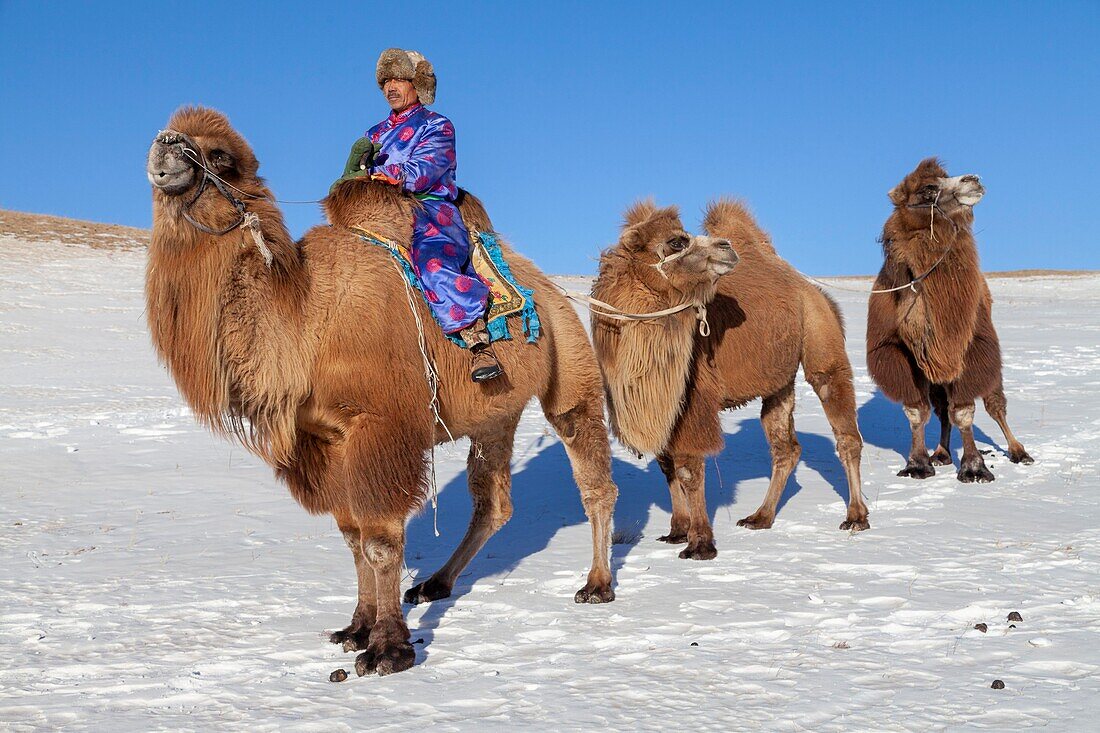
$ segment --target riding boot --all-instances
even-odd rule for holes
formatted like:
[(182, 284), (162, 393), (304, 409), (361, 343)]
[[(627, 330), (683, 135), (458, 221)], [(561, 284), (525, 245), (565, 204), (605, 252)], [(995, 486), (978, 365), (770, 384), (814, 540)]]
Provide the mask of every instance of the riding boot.
[(474, 382), (481, 382), (493, 379), (503, 374), (503, 369), (496, 357), (490, 342), (490, 338), (483, 319), (478, 320), (460, 331), (460, 335), (465, 342), (472, 355), (471, 378)]

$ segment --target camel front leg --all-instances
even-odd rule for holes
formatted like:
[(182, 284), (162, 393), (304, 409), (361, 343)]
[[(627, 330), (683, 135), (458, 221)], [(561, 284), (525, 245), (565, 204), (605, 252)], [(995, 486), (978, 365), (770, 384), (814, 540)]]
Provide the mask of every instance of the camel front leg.
[(924, 435), (926, 426), (930, 418), (931, 410), (929, 403), (925, 400), (919, 403), (905, 403), (903, 409), (912, 431), (910, 452), (907, 464), (897, 475), (919, 479), (924, 479), (934, 475), (935, 471), (929, 457)]
[(975, 444), (972, 426), (975, 408), (973, 401), (961, 404), (950, 404), (950, 419), (959, 430), (962, 437), (963, 451), (960, 468), (957, 477), (959, 481), (966, 483), (977, 482), (981, 483), (992, 482), (994, 478), (993, 474), (987, 468), (982, 457)]
[(665, 477), (669, 487), (672, 507), (672, 514), (669, 533), (658, 538), (658, 541), (674, 544), (683, 544), (688, 542), (688, 533), (690, 526), (690, 516), (686, 496), (676, 475), (674, 461), (668, 454), (659, 454), (657, 458), (657, 462)]
[(761, 506), (750, 516), (738, 521), (737, 525), (753, 529), (767, 529), (773, 525), (778, 504), (788, 480), (800, 457), (801, 449), (795, 434), (793, 416), (795, 402), (793, 382), (775, 394), (764, 398), (761, 415), (761, 422), (772, 453), (772, 473), (768, 489)]
[(712, 528), (707, 511), (705, 492), (705, 458), (701, 456), (682, 456), (676, 455), (674, 459), (676, 481), (683, 493), (689, 515), (688, 546), (678, 554), (681, 559), (708, 560), (715, 558), (717, 554)]
[(1008, 444), (1008, 456), (1011, 462), (1029, 465), (1035, 461), (1027, 452), (1024, 447), (1016, 438), (1009, 427), (1007, 421), (1007, 401), (1002, 387), (998, 386), (996, 390), (983, 398), (983, 404), (987, 412), (998, 424)]
[(861, 472), (862, 437), (858, 427), (850, 367), (846, 366), (830, 371), (814, 372), (807, 375), (821, 402), (834, 434), (838, 454), (845, 471), (848, 483), (849, 497), (846, 518), (840, 525), (840, 530), (861, 531), (869, 529), (868, 510), (862, 496)]
[(358, 580), (358, 599), (351, 623), (345, 628), (330, 635), (330, 642), (343, 646), (344, 651), (361, 651), (367, 648), (370, 632), (375, 622), (377, 611), (377, 603), (376, 582), (373, 568), (367, 563), (362, 551), (362, 544), (359, 529), (348, 517), (338, 517), (337, 521), (346, 542), (353, 555)]
[(937, 447), (930, 457), (930, 463), (934, 466), (949, 466), (953, 464), (950, 446), (950, 440), (952, 427), (949, 414), (949, 407), (947, 393), (943, 387), (933, 384), (930, 389), (931, 401), (936, 415), (940, 422), (940, 439)]
[(358, 675), (378, 674), (383, 676), (412, 668), (415, 658), (415, 652), (409, 641), (410, 634), (402, 612), (400, 591), (404, 546), (404, 520), (360, 524), (360, 547), (366, 562), (374, 572), (377, 586), (377, 609), (375, 622), (370, 632), (366, 650), (357, 657), (355, 667)]
[(512, 421), (504, 430), (495, 433), (489, 438), (477, 438), (472, 441), (467, 464), (468, 487), (473, 503), (471, 520), (465, 535), (446, 564), (428, 579), (411, 587), (405, 594), (404, 601), (413, 605), (449, 597), (458, 576), (489, 539), (510, 519), (513, 510), (510, 497), (511, 481), (511, 461), (516, 421)]

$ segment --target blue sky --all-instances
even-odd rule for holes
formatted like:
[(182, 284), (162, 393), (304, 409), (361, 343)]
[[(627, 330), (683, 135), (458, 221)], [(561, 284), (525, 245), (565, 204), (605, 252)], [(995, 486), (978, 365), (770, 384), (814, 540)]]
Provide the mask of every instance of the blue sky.
[[(388, 111), (374, 81), (374, 61), (385, 46), (416, 48), (434, 62), (440, 82), (435, 109), (452, 118), (457, 128), (460, 184), (481, 196), (500, 230), (549, 273), (592, 273), (599, 250), (614, 241), (623, 209), (641, 196), (680, 206), (689, 229), (697, 226), (705, 201), (723, 194), (746, 199), (785, 257), (812, 275), (877, 272), (882, 254), (875, 240), (890, 209), (885, 193), (925, 156), (940, 155), (952, 173), (979, 173), (989, 192), (976, 210), (979, 245), (985, 268), (1100, 268), (1100, 236), (1093, 222), (1100, 193), (1100, 2), (772, 3), (477, 3), (45, 3), (0, 1), (0, 207), (149, 227), (150, 195), (143, 169), (147, 145), (178, 105), (200, 103), (223, 110), (254, 147), (270, 185), (281, 199), (318, 199), (340, 172), (350, 143)], [(323, 220), (317, 206), (283, 206), (294, 235)]]

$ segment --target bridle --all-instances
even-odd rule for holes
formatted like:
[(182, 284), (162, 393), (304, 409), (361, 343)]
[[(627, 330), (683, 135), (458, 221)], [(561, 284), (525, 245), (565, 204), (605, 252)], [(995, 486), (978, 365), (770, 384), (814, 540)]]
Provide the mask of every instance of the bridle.
[[(244, 202), (230, 192), (230, 188), (238, 189), (222, 179), (211, 170), (200, 147), (187, 134), (169, 129), (159, 131), (154, 140), (163, 145), (181, 145), (182, 153), (202, 170), (202, 178), (195, 193), (182, 209), (183, 218), (199, 231), (216, 236), (221, 236), (239, 227), (243, 227), (249, 231), (266, 264), (270, 267), (273, 260), (273, 255), (263, 239), (259, 218), (255, 213), (247, 211)], [(200, 222), (192, 216), (191, 209), (204, 193), (208, 183), (212, 184), (215, 188), (235, 209), (238, 215), (237, 219), (224, 228), (215, 229)], [(254, 198), (264, 198), (242, 191), (241, 193)]]
[[(558, 286), (566, 297), (584, 305), (596, 316), (621, 321), (643, 321), (660, 319), (690, 309), (694, 309), (698, 332), (703, 337), (709, 336), (711, 331), (707, 316), (707, 307), (705, 303), (694, 301), (686, 301), (672, 307), (656, 311), (643, 313), (633, 313), (624, 311), (610, 304), (588, 296), (572, 293)], [(695, 245), (690, 245), (670, 255), (665, 255), (662, 248), (658, 253), (658, 262), (650, 264), (668, 281), (668, 275), (663, 271), (663, 266), (684, 256)]]
[[(202, 170), (202, 178), (195, 193), (184, 206), (182, 212), (184, 218), (197, 229), (205, 233), (218, 236), (223, 235), (245, 223), (247, 212), (244, 203), (231, 193), (227, 185), (210, 170), (203, 152), (190, 137), (183, 133), (169, 129), (158, 132), (155, 141), (165, 145), (182, 145), (181, 152)], [(191, 208), (200, 199), (209, 183), (213, 184), (219, 193), (232, 204), (238, 215), (238, 219), (222, 229), (216, 229), (208, 226), (195, 219), (191, 213)]]

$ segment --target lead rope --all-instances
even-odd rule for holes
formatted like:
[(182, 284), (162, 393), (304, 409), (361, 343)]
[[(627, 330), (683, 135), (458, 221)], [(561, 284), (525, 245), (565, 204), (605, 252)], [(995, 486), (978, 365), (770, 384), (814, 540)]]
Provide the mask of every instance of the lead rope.
[[(416, 323), (418, 334), (418, 346), (420, 350), (431, 395), (429, 406), (435, 421), (443, 427), (450, 441), (454, 441), (454, 437), (440, 415), (438, 402), (439, 382), (438, 374), (429, 357), (427, 351), (422, 320), (415, 305), (412, 290), (399, 263), (394, 259), (393, 264), (397, 268), (400, 280), (404, 284), (407, 301)], [(433, 511), (433, 530), (436, 537), (440, 536), (438, 525), (438, 490), (435, 460), (435, 442), (433, 437), (430, 451), (431, 457), (430, 481), (431, 487), (431, 503)], [(378, 241), (385, 241), (377, 237)], [(395, 258), (396, 253), (392, 253)]]
[[(907, 284), (887, 289), (872, 289), (868, 291), (861, 289), (845, 287), (823, 282), (806, 274), (796, 271), (804, 278), (824, 287), (852, 292), (875, 294), (880, 293), (889, 293), (909, 289), (915, 293), (919, 293), (915, 286), (929, 276), (944, 260), (953, 247), (948, 246), (932, 266), (925, 272), (912, 280)], [(935, 200), (927, 206), (930, 211), (930, 227), (929, 236), (931, 242), (937, 242), (934, 232), (934, 214), (938, 208), (938, 199), (941, 192), (937, 192)], [(947, 216), (947, 220), (958, 228), (954, 221)]]
[(623, 311), (612, 305), (591, 297), (569, 291), (557, 283), (553, 283), (565, 297), (587, 308), (595, 315), (615, 320), (626, 321), (653, 320), (678, 313), (690, 308), (694, 308), (699, 322), (699, 334), (707, 337), (710, 333), (710, 327), (706, 321), (707, 313), (705, 304), (686, 302), (676, 306), (658, 311), (643, 313), (631, 313)]
[[(701, 336), (705, 337), (709, 336), (711, 331), (707, 318), (707, 312), (705, 303), (686, 302), (663, 310), (644, 313), (629, 313), (605, 302), (583, 295), (572, 293), (561, 286), (554, 283), (567, 298), (588, 308), (593, 314), (607, 318), (623, 321), (644, 320), (651, 320), (678, 313), (689, 308), (694, 308), (698, 324), (698, 331)], [(668, 281), (668, 276), (663, 269), (663, 265), (676, 260), (685, 255), (690, 247), (682, 250), (670, 256), (659, 255), (659, 261), (651, 265)]]

